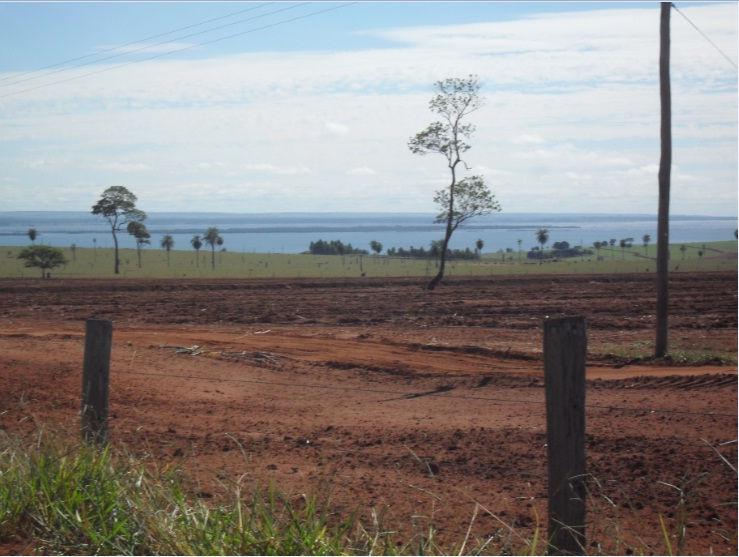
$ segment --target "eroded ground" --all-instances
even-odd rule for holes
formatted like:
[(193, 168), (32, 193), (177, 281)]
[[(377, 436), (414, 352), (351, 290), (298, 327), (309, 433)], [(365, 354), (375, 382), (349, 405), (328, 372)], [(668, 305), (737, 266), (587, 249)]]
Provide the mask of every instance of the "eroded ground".
[(39, 424), (73, 431), (78, 410), (84, 322), (91, 315), (115, 320), (111, 391), (111, 435), (115, 443), (181, 466), (196, 480), (199, 496), (218, 499), (227, 485), (244, 474), (245, 483), (275, 483), (288, 493), (329, 493), (337, 511), (385, 509), (388, 526), (400, 528), (405, 539), (433, 518), (442, 542), (462, 541), (477, 503), (483, 506), (471, 530), (478, 536), (500, 533), (492, 548), (510, 538), (517, 547), (546, 516), (546, 457), (540, 321), (547, 315), (579, 313), (587, 317), (589, 338), (587, 448), (592, 490), (588, 520), (589, 538), (611, 551), (663, 552), (659, 515), (673, 528), (682, 488), (689, 515), (686, 552), (736, 553), (736, 475), (717, 453), (736, 466), (736, 442), (737, 421), (737, 299), (737, 274), (673, 274), (671, 301), (671, 346), (686, 360), (682, 366), (646, 361), (654, 323), (653, 279), (650, 275), (504, 278), (453, 280), (431, 294), (415, 280), (165, 281), (0, 281), (0, 384), (3, 390), (1, 424), (11, 432), (29, 432)]

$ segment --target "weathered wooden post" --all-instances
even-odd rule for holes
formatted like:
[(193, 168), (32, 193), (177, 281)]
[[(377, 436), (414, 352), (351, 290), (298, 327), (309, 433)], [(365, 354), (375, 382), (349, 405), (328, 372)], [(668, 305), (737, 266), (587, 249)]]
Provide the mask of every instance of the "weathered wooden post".
[(585, 551), (585, 377), (586, 351), (586, 326), (584, 317), (563, 317), (544, 320), (544, 352), (548, 456), (548, 531), (549, 553), (556, 555), (582, 555)]
[(86, 330), (82, 386), (81, 417), (81, 431), (84, 441), (105, 444), (108, 438), (107, 422), (108, 418), (108, 401), (110, 360), (112, 341), (112, 322), (107, 320), (88, 319), (86, 323)]

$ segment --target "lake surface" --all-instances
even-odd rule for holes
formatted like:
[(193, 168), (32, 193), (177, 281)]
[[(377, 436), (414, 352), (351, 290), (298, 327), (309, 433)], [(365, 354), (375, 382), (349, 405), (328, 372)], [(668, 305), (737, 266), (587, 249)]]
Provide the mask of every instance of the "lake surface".
[[(443, 238), (443, 227), (435, 224), (433, 214), (371, 213), (309, 213), (241, 214), (215, 213), (150, 213), (145, 223), (152, 235), (152, 245), (147, 249), (157, 249), (163, 234), (171, 234), (175, 241), (175, 249), (190, 249), (190, 240), (194, 234), (203, 234), (209, 226), (218, 226), (228, 251), (274, 253), (299, 253), (307, 250), (310, 242), (319, 239), (341, 241), (366, 250), (372, 240), (380, 241), (384, 247), (428, 247), (431, 241)], [(653, 244), (656, 238), (656, 215), (537, 214), (509, 213), (477, 218), (454, 233), (451, 248), (473, 248), (478, 237), (484, 241), (483, 253), (509, 248), (517, 251), (520, 238), (522, 249), (527, 250), (536, 245), (535, 233), (538, 228), (549, 228), (550, 242), (567, 241), (573, 245), (591, 246), (594, 241), (630, 238), (639, 246), (644, 233), (651, 235)], [(25, 245), (30, 243), (26, 231), (32, 226), (40, 232), (36, 242), (59, 247), (68, 247), (73, 243), (80, 247), (113, 247), (112, 237), (104, 219), (84, 212), (0, 212), (0, 245)], [(738, 219), (729, 217), (691, 216), (673, 215), (670, 221), (670, 243), (704, 242), (733, 239)], [(120, 247), (136, 247), (133, 238), (126, 233), (119, 233)]]

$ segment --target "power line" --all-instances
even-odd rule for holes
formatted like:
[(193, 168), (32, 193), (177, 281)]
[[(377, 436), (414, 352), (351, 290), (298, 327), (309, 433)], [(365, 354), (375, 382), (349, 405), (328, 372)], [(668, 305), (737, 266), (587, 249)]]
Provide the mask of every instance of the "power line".
[[(200, 43), (192, 44), (178, 49), (157, 54), (143, 59), (130, 61), (94, 71), (60, 80), (54, 81), (25, 89), (8, 93), (0, 96), (0, 99), (15, 95), (32, 91), (54, 85), (64, 83), (138, 63), (145, 62), (187, 50), (212, 44), (228, 39), (271, 28), (284, 24), (326, 13), (354, 5), (359, 2), (355, 1), (343, 4), (278, 21), (274, 23), (254, 28)], [(290, 8), (285, 8), (277, 11), (284, 11), (297, 6), (293, 6)], [(307, 2), (300, 5), (309, 4)]]
[[(218, 30), (235, 25), (258, 19), (307, 5), (310, 2), (303, 2), (290, 6), (232, 22), (167, 40), (152, 44), (146, 44), (126, 52), (121, 52), (105, 57), (82, 63), (68, 68), (62, 68), (45, 73), (38, 76), (33, 76), (23, 79), (6, 83), (0, 83), (0, 87), (6, 87), (62, 72), (69, 71), (83, 67), (143, 51), (155, 47), (175, 43), (178, 41)], [(164, 53), (167, 54), (178, 50), (174, 50)]]
[[(276, 382), (252, 379), (220, 378), (187, 375), (156, 373), (137, 371), (119, 371), (115, 373), (123, 375), (136, 375), (206, 381), (243, 383), (285, 387), (294, 387), (374, 394), (392, 395), (396, 397), (401, 396), (392, 400), (411, 399), (429, 396), (467, 400), (476, 400), (492, 402), (500, 404), (526, 404), (539, 406), (544, 405), (545, 401), (539, 401), (493, 397), (454, 395), (442, 390), (422, 393), (404, 393), (383, 389), (364, 389), (353, 387), (345, 387), (329, 385), (323, 385), (304, 383), (294, 383)], [(642, 413), (659, 413), (725, 417), (737, 417), (736, 414), (712, 412), (700, 412), (685, 410), (679, 410), (652, 408), (644, 408), (624, 407), (605, 405), (587, 404), (585, 408), (608, 410), (628, 411)]]
[(736, 63), (720, 48), (694, 23), (673, 3), (670, 5), (704, 38), (736, 69), (739, 69)]
[[(4, 82), (8, 80), (21, 77), (41, 71), (96, 56), (135, 44), (151, 40), (202, 25), (258, 9), (275, 2), (268, 2), (233, 12), (217, 17), (209, 19), (165, 32), (157, 34), (102, 50), (89, 54), (69, 59), (53, 64), (18, 74), (13, 74), (0, 79), (0, 83)], [(33, 79), (57, 72), (48, 72), (39, 76), (35, 76), (29, 79)], [(26, 80), (13, 81), (2, 86), (18, 83)], [(129, 54), (130, 52), (120, 54), (120, 55)], [(89, 63), (96, 63), (94, 61)]]

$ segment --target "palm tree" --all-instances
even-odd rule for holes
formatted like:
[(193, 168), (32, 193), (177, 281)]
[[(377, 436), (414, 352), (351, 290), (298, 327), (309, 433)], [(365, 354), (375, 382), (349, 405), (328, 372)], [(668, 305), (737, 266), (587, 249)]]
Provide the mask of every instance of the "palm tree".
[(684, 244), (682, 244), (679, 249), (680, 249), (682, 256), (683, 261), (685, 258), (685, 253), (687, 250), (687, 246)]
[(209, 227), (203, 237), (203, 241), (211, 247), (212, 254), (211, 261), (213, 270), (215, 267), (215, 250), (216, 246), (221, 246), (223, 243), (223, 239), (220, 235), (217, 227)]
[(199, 267), (199, 251), (202, 247), (203, 243), (199, 235), (194, 235), (190, 242), (192, 246), (196, 251), (196, 267)]
[(617, 240), (613, 238), (608, 241), (611, 248), (611, 252), (612, 260), (614, 257), (614, 251), (613, 249), (615, 245)]
[(602, 246), (603, 247), (601, 242), (600, 241), (596, 241), (592, 244), (596, 252), (596, 258), (598, 261), (599, 257), (600, 259), (599, 252)]
[(137, 250), (137, 256), (138, 268), (142, 267), (141, 259), (142, 261), (141, 252), (143, 246), (150, 243), (150, 234), (144, 224), (138, 221), (130, 221), (127, 226), (127, 231), (135, 238)]
[(167, 261), (167, 265), (170, 266), (170, 252), (174, 245), (174, 240), (171, 235), (167, 234), (162, 237), (160, 244), (162, 248), (166, 250)]
[(536, 233), (536, 237), (537, 241), (541, 244), (540, 259), (540, 265), (541, 265), (544, 252), (544, 248), (549, 238), (549, 233), (548, 229), (544, 228), (539, 228)]
[(521, 260), (522, 252), (521, 247), (522, 243), (522, 239), (517, 239), (518, 248), (519, 258), (519, 263)]
[(625, 248), (629, 248), (631, 247), (633, 242), (633, 238), (626, 238), (620, 240), (619, 245), (621, 247), (622, 251), (622, 259), (625, 259)]
[(647, 249), (648, 245), (651, 240), (651, 236), (649, 234), (645, 234), (642, 239), (645, 253), (645, 257), (647, 254)]

